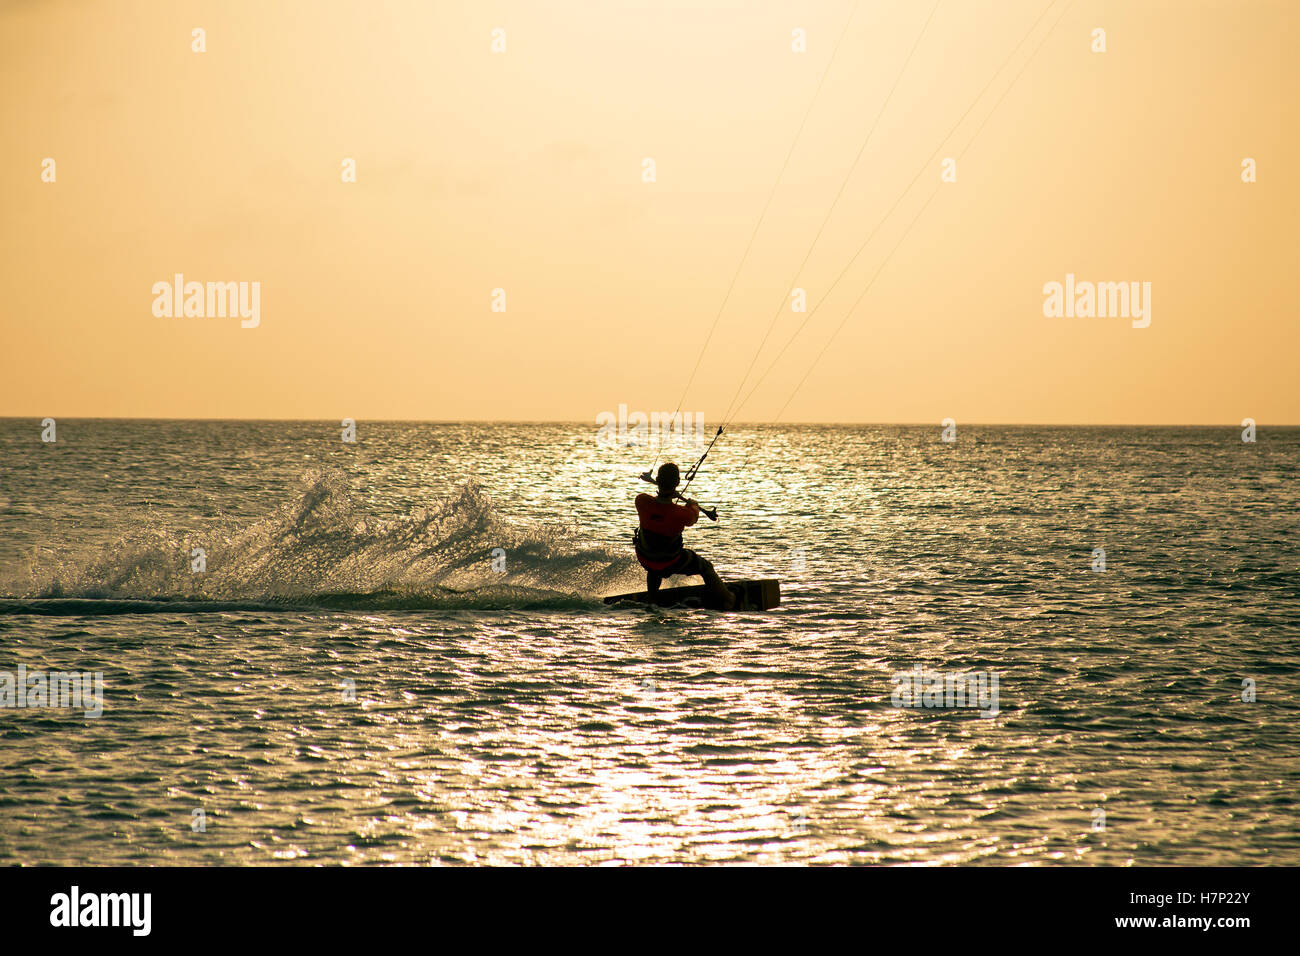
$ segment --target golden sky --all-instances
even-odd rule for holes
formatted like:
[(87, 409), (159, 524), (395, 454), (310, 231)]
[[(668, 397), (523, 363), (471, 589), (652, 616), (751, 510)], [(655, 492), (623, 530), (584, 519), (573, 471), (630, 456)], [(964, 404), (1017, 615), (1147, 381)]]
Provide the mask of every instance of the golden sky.
[[(941, 0), (930, 21), (931, 0), (566, 0), (515, 2), (0, 0), (0, 289), (5, 317), (0, 416), (587, 420), (617, 408), (673, 410), (811, 100), (814, 104), (684, 405), (720, 420), (771, 323), (760, 372), (807, 318), (808, 323), (737, 417), (796, 421), (1064, 423), (1300, 423), (1300, 311), (1296, 304), (1300, 59), (1285, 47), (1300, 18), (1295, 0)], [(259, 325), (243, 329), (238, 318), (155, 316), (153, 287), (179, 273), (192, 282), (260, 282)], [(1151, 283), (1151, 325), (1136, 329), (1126, 317), (1045, 317), (1045, 283), (1081, 281)], [(790, 288), (806, 288), (810, 309), (850, 267), (811, 319), (790, 309)], [(814, 102), (812, 97), (846, 21), (849, 29)], [(943, 157), (957, 157), (956, 182), (940, 182)], [(1257, 161), (1257, 183), (1241, 182), (1245, 157)], [(806, 30), (807, 53), (792, 51), (793, 30)], [(344, 159), (355, 159), (356, 183), (341, 181)], [(1093, 52), (1093, 29), (1105, 29), (1106, 52)], [(495, 288), (505, 289), (506, 311), (491, 311)], [(193, 52), (193, 29), (202, 27), (207, 52)], [(41, 181), (44, 159), (54, 159), (55, 182)], [(644, 158), (654, 159), (656, 182), (643, 182)], [(505, 52), (492, 51), (494, 28), (504, 29)], [(853, 255), (895, 204), (860, 257)]]

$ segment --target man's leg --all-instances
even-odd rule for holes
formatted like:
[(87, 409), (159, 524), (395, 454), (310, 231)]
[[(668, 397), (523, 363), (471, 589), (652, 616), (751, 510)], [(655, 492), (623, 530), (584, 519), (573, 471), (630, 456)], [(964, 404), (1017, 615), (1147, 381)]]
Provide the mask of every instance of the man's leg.
[(699, 563), (700, 572), (709, 588), (722, 603), (725, 609), (730, 610), (734, 608), (735, 602), (735, 595), (728, 589), (715, 570), (712, 564), (707, 559), (700, 558)]
[(657, 593), (663, 580), (663, 576), (657, 571), (647, 569), (647, 591), (651, 594)]

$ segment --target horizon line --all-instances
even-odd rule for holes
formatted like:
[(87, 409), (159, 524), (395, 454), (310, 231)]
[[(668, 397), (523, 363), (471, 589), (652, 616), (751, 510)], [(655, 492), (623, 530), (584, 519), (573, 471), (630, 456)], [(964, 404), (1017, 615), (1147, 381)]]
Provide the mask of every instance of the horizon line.
[[(330, 423), (343, 420), (332, 418), (267, 417), (242, 418), (217, 416), (187, 417), (67, 415), (54, 416), (0, 415), (0, 421), (34, 421), (38, 424), (46, 417), (75, 421), (182, 422), (241, 422)], [(1088, 422), (1007, 422), (955, 421), (959, 427), (1113, 428), (1241, 428), (1241, 422), (1182, 423), (1176, 422), (1130, 422), (1110, 423)], [(512, 419), (476, 418), (450, 419), (377, 417), (373, 418), (354, 418), (355, 424), (370, 423), (431, 424), (444, 425), (477, 424), (540, 425), (569, 425), (580, 424), (600, 427), (597, 421), (588, 422), (584, 419)], [(943, 422), (858, 421), (812, 421), (766, 422), (740, 421), (724, 423), (723, 427), (839, 426), (909, 427), (943, 427)], [(1300, 423), (1270, 423), (1266, 425), (1271, 428), (1298, 428)], [(1254, 420), (1255, 427), (1261, 427), (1259, 420)]]

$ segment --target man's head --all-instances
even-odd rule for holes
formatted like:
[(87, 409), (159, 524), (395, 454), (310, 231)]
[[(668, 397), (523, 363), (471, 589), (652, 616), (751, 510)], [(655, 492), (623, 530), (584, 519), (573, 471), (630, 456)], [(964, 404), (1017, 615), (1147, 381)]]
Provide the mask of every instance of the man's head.
[(680, 473), (677, 465), (669, 462), (659, 468), (655, 481), (661, 494), (672, 495), (676, 490), (680, 480)]

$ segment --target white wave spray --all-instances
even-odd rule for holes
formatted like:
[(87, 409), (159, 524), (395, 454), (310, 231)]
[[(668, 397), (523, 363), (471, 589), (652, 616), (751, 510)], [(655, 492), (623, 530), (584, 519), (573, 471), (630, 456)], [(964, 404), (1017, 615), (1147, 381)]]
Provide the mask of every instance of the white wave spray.
[[(636, 579), (632, 558), (582, 540), (575, 529), (557, 524), (523, 524), (506, 520), (482, 489), (471, 483), (404, 516), (382, 517), (364, 512), (342, 475), (330, 473), (308, 476), (303, 494), (270, 516), (245, 527), (220, 522), (198, 535), (180, 534), (151, 519), (96, 554), (35, 562), (28, 570), (27, 597), (137, 600), (300, 603), (352, 607), (505, 607), (588, 603), (601, 593)], [(191, 571), (191, 548), (203, 547), (206, 570)]]

